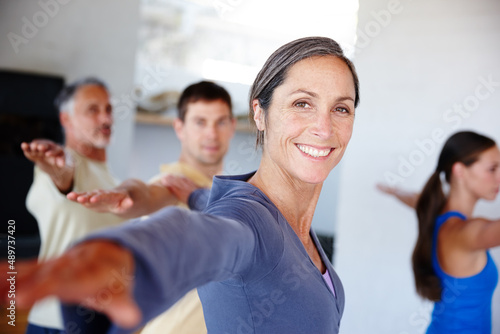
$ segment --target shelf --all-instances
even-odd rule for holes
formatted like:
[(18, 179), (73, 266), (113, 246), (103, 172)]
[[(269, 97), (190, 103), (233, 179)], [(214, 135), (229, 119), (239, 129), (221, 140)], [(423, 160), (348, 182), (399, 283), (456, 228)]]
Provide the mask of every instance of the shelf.
[[(135, 122), (139, 124), (145, 124), (163, 126), (172, 126), (174, 121), (175, 117), (170, 116), (166, 116), (155, 114), (150, 114), (142, 112), (137, 112), (135, 118)], [(255, 133), (255, 126), (249, 122), (246, 116), (242, 117), (236, 117), (237, 121), (236, 126), (236, 131), (244, 133)]]

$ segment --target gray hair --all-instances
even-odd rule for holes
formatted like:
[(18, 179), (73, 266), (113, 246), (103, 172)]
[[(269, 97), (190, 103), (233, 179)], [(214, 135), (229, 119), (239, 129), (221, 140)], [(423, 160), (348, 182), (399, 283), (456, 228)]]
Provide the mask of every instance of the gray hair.
[(74, 97), (80, 88), (87, 85), (95, 85), (100, 87), (108, 91), (107, 85), (101, 80), (97, 78), (93, 77), (87, 77), (76, 81), (70, 84), (65, 86), (61, 91), (56, 98), (54, 103), (60, 112), (68, 112), (73, 113)]
[[(359, 103), (359, 80), (354, 65), (344, 54), (339, 44), (330, 38), (322, 37), (305, 37), (288, 43), (282, 46), (273, 53), (268, 59), (258, 74), (250, 90), (249, 96), (250, 116), (252, 120), (254, 115), (253, 106), (253, 101), (257, 99), (265, 115), (267, 121), (267, 110), (272, 100), (274, 90), (283, 83), (286, 78), (289, 69), (296, 63), (304, 59), (316, 56), (334, 56), (344, 61), (349, 68), (353, 77), (355, 89), (355, 99), (354, 104), (356, 108)], [(264, 132), (258, 130), (256, 146), (262, 146), (264, 141)]]

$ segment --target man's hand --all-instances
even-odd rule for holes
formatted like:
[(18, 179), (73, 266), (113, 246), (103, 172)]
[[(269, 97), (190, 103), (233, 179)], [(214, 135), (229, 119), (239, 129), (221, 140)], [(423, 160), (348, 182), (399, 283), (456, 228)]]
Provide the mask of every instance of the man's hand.
[(41, 169), (43, 170), (48, 167), (59, 168), (63, 168), (65, 165), (65, 153), (63, 147), (49, 140), (39, 139), (34, 140), (30, 143), (23, 142), (21, 145), (24, 155), (30, 160), (38, 164)]
[[(132, 254), (124, 248), (110, 241), (94, 240), (79, 244), (69, 250), (60, 257), (49, 261), (37, 263), (33, 261), (16, 263), (16, 305), (21, 308), (30, 308), (36, 301), (51, 295), (55, 296), (64, 302), (82, 305), (107, 314), (111, 320), (120, 327), (129, 328), (136, 326), (140, 322), (141, 313), (132, 297), (134, 262)], [(1, 264), (0, 269), (0, 291), (2, 298), (1, 302), (5, 303), (11, 283), (4, 277), (8, 271), (8, 264)], [(111, 296), (103, 303), (99, 296), (104, 293)]]
[(73, 181), (74, 167), (72, 164), (67, 164), (66, 154), (63, 147), (49, 140), (38, 139), (28, 143), (24, 142), (21, 144), (21, 148), (25, 156), (36, 164), (39, 168), (50, 176), (55, 185), (62, 193), (66, 193), (71, 189)]
[(116, 188), (109, 190), (97, 190), (86, 192), (70, 192), (67, 196), (68, 199), (81, 204), (87, 208), (99, 212), (113, 213), (119, 215), (126, 213), (133, 206), (134, 202), (130, 196), (128, 191), (123, 189)]
[(164, 176), (160, 179), (160, 183), (165, 187), (180, 201), (186, 204), (188, 203), (188, 199), (190, 194), (194, 191), (201, 188), (189, 179), (183, 176), (177, 175), (169, 174)]

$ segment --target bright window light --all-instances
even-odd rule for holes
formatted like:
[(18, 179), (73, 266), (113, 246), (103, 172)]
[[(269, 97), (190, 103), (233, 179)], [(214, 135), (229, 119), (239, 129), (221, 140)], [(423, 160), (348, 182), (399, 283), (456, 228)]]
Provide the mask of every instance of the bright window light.
[(253, 81), (258, 73), (259, 69), (258, 67), (253, 67), (230, 62), (224, 61), (220, 61), (211, 59), (207, 59), (203, 62), (202, 75), (205, 79), (212, 80), (217, 80), (235, 83), (238, 83), (250, 85)]

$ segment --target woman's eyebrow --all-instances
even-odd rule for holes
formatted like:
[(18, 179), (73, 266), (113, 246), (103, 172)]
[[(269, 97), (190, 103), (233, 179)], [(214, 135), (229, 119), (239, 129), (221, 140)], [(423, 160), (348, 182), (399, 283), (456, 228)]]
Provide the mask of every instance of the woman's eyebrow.
[(339, 102), (347, 100), (351, 100), (350, 101), (354, 102), (354, 98), (353, 98), (349, 96), (343, 96), (338, 98), (337, 99), (338, 103)]
[[(299, 89), (291, 93), (291, 95), (302, 94), (300, 93), (306, 94), (312, 97), (317, 98), (319, 95), (317, 93), (302, 89)], [(355, 101), (353, 97), (349, 96), (341, 96), (336, 99), (337, 102), (343, 102), (341, 101), (349, 100), (353, 102)]]
[(318, 97), (318, 94), (317, 94), (313, 92), (302, 89), (299, 89), (297, 90), (293, 92), (292, 91), (292, 95), (303, 93), (311, 96), (312, 97)]

